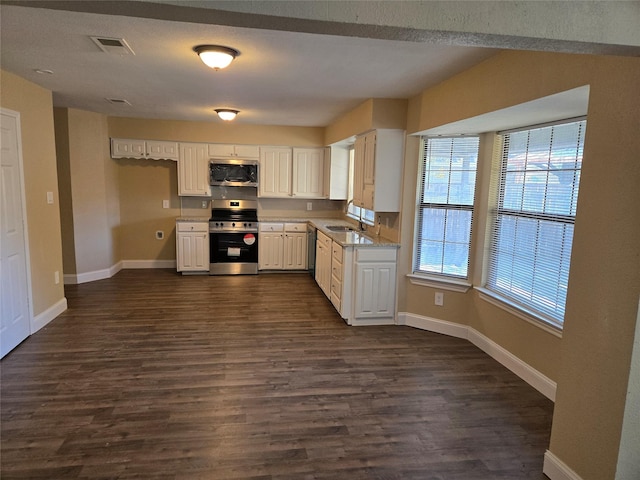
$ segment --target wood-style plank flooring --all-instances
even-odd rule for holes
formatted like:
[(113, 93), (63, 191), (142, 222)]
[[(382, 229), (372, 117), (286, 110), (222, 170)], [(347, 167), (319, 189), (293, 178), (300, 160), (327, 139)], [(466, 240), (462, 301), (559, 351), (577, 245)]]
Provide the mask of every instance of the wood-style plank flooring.
[(347, 327), (307, 273), (225, 277), (181, 276), (170, 270), (123, 270), (111, 279), (66, 288), (69, 309), (1, 360), (1, 478), (5, 479), (122, 479), (143, 478), (175, 480), (219, 479), (369, 479), (436, 480), (547, 479), (542, 473), (543, 454), (549, 443), (553, 403), (467, 341), (401, 326)]

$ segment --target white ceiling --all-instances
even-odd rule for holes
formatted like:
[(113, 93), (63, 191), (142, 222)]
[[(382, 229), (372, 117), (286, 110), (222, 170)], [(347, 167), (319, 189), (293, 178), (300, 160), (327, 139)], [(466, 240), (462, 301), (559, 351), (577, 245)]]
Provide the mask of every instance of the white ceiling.
[[(239, 123), (272, 125), (325, 126), (369, 98), (409, 98), (496, 53), (494, 49), (304, 33), (161, 20), (17, 6), (2, 4), (1, 9), (1, 67), (53, 92), (54, 105), (92, 111), (114, 116), (220, 122), (213, 113), (214, 108), (226, 107), (238, 109), (242, 112), (235, 121)], [(238, 49), (242, 53), (228, 69), (217, 72), (205, 67), (191, 49), (198, 44), (222, 44)], [(89, 36), (123, 37), (136, 54), (132, 56), (109, 55), (100, 50)], [(112, 105), (105, 98), (125, 99), (132, 105)], [(37, 69), (51, 70), (53, 74), (36, 74)]]

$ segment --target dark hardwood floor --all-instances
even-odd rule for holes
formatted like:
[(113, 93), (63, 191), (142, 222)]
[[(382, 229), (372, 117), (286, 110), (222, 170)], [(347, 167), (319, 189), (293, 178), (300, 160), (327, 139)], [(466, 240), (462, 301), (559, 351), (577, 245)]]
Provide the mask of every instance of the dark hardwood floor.
[(171, 270), (125, 270), (108, 280), (66, 287), (69, 309), (1, 361), (1, 475), (2, 479), (120, 479), (143, 478), (181, 480), (208, 479), (413, 479), (428, 480), (547, 479), (541, 472), (544, 453), (548, 447), (553, 403), (467, 341), (401, 326), (347, 327), (307, 274), (274, 274), (236, 277), (180, 276)]

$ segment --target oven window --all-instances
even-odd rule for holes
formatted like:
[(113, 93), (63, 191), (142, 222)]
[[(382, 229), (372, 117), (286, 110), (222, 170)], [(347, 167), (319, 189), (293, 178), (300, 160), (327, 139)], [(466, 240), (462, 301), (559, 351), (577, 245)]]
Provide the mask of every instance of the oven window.
[(210, 253), (211, 263), (234, 263), (238, 262), (249, 263), (258, 263), (258, 240), (257, 233), (229, 232), (228, 233), (220, 232), (212, 232), (210, 235)]

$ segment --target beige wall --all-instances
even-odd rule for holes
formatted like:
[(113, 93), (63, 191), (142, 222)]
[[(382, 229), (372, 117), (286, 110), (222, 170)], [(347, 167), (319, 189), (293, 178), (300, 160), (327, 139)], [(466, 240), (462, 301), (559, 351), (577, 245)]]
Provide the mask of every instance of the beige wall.
[[(585, 480), (614, 478), (621, 428), (640, 284), (639, 258), (640, 254), (640, 174), (638, 126), (640, 122), (640, 63), (640, 59), (510, 51), (502, 53), (424, 92), (409, 103), (408, 131), (415, 132), (497, 110), (584, 85), (590, 85), (588, 120), (564, 329), (562, 340), (485, 302), (472, 290), (466, 294), (445, 293), (445, 308), (432, 307), (433, 289), (413, 286), (403, 279), (400, 286), (400, 309), (472, 326), (520, 358), (558, 382), (557, 395), (550, 450)], [(413, 230), (410, 226), (414, 213), (415, 194), (405, 192), (403, 219), (403, 248), (410, 249)], [(408, 154), (406, 158), (405, 185), (417, 173), (416, 159)], [(405, 250), (403, 262), (410, 257)], [(406, 263), (400, 269), (411, 269)]]
[(81, 110), (55, 108), (55, 115), (57, 149), (58, 151), (58, 170), (61, 174), (62, 215), (65, 267), (65, 274), (81, 275), (111, 269), (119, 260), (119, 245), (117, 229), (120, 221), (118, 183), (116, 166), (110, 158), (106, 116)]
[(168, 120), (158, 120), (116, 117), (109, 117), (109, 136), (116, 138), (124, 138), (179, 141), (184, 142), (202, 142), (258, 145), (311, 146), (324, 146), (324, 129), (317, 127), (256, 126), (243, 124), (212, 122), (211, 123)]
[[(175, 218), (181, 215), (180, 205), (181, 201), (177, 194), (177, 165), (176, 161), (136, 159), (119, 159), (111, 161), (117, 164), (120, 195), (120, 219), (119, 234), (121, 245), (122, 260), (176, 260), (175, 239)], [(155, 239), (155, 233), (160, 230), (164, 232), (164, 240)], [(169, 200), (170, 209), (163, 209), (163, 200)], [(206, 217), (209, 212), (204, 210)]]
[[(20, 113), (27, 221), (30, 257), (30, 268), (33, 299), (33, 313), (37, 316), (64, 299), (63, 283), (54, 284), (54, 272), (63, 272), (58, 186), (57, 179), (51, 92), (46, 90), (8, 72), (0, 71), (0, 106)], [(53, 192), (54, 204), (47, 204), (46, 192)]]

